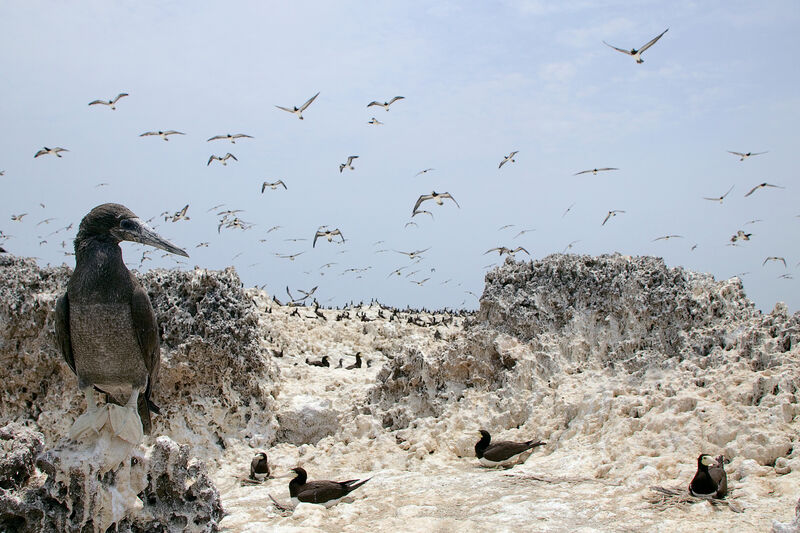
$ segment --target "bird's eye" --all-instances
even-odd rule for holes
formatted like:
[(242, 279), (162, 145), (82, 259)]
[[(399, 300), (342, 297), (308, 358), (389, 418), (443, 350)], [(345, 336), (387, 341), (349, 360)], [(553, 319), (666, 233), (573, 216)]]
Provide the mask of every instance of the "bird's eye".
[(136, 227), (136, 226), (135, 222), (130, 219), (123, 219), (120, 223), (120, 227), (121, 229), (129, 231), (133, 231)]

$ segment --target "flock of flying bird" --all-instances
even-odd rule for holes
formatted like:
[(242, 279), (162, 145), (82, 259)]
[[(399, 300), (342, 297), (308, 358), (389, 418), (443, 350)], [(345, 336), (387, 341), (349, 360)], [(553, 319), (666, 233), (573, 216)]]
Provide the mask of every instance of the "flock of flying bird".
[[(421, 209), (426, 202), (432, 201), (438, 206), (443, 206), (447, 200), (457, 207), (461, 207), (456, 199), (450, 192), (434, 191), (428, 194), (420, 194), (413, 206), (410, 219), (405, 223), (405, 227), (417, 226), (417, 215), (427, 215), (434, 219), (432, 211)], [(221, 204), (208, 210), (218, 212), (218, 233), (225, 229), (249, 230), (256, 225), (241, 218), (241, 210), (233, 209), (216, 210), (225, 206)], [(668, 32), (668, 28), (639, 48), (623, 49), (603, 41), (608, 47), (630, 56), (639, 64), (645, 62), (641, 55), (654, 45)], [(312, 236), (312, 248), (316, 247), (317, 240), (322, 237), (328, 242), (343, 244), (346, 240), (340, 228), (319, 226)], [(304, 114), (321, 94), (317, 92), (300, 105), (288, 107), (276, 105), (277, 109), (293, 114), (300, 120), (304, 120)], [(112, 110), (116, 110), (122, 99), (131, 96), (126, 92), (122, 92), (107, 100), (99, 99), (89, 102), (89, 106), (105, 106)], [(243, 133), (229, 133), (211, 136), (206, 142), (228, 141), (234, 145), (237, 141), (253, 139), (253, 136)], [(531, 255), (523, 246), (498, 245), (486, 251), (484, 255), (494, 252), (511, 256), (519, 252)], [(184, 136), (184, 132), (176, 130), (155, 130), (141, 133), (139, 137), (157, 137), (168, 142), (171, 136)], [(381, 107), (387, 112), (398, 102), (405, 100), (404, 96), (395, 96), (385, 101), (373, 100), (366, 105), (367, 109)], [(174, 222), (190, 220), (188, 204), (178, 211), (162, 213), (164, 220)], [(235, 154), (228, 152), (221, 155), (213, 154), (208, 157), (206, 167), (216, 162), (223, 166), (238, 160)], [(61, 158), (63, 152), (70, 152), (65, 147), (45, 147), (35, 153), (34, 158), (51, 155)], [(283, 178), (273, 181), (262, 181), (261, 193), (280, 188), (289, 189)], [(729, 245), (736, 246), (751, 239), (752, 234), (740, 229), (731, 237)], [(599, 167), (575, 172), (574, 176), (620, 171), (618, 167)], [(360, 155), (350, 155), (338, 167), (340, 172), (356, 170), (354, 164)], [(784, 187), (763, 181), (752, 187), (744, 196), (749, 197), (759, 190), (767, 188), (780, 189)], [(606, 226), (615, 217), (626, 213), (625, 209), (612, 209), (607, 212), (599, 225)], [(513, 150), (499, 161), (498, 169), (515, 162), (520, 150)], [(742, 161), (768, 152), (745, 152), (729, 151)], [(293, 261), (307, 251), (292, 253), (274, 253), (276, 257)], [(722, 203), (732, 191), (732, 187), (720, 196), (703, 198), (707, 200)], [(419, 262), (425, 250), (410, 253), (394, 250), (409, 256), (412, 261)], [(652, 241), (684, 238), (683, 235), (671, 234), (657, 237)], [(763, 260), (780, 262), (786, 265), (785, 258), (772, 256)], [(21, 223), (26, 213), (12, 215), (11, 220)], [(536, 229), (524, 228), (515, 235), (514, 239)], [(376, 126), (385, 124), (372, 116), (368, 124)], [(0, 230), (0, 245), (11, 236)], [(416, 176), (424, 175), (436, 169), (426, 168), (417, 172)], [(408, 281), (422, 286), (429, 278)], [(40, 245), (47, 244), (47, 236), (39, 235)], [(145, 250), (139, 265), (150, 259)], [(564, 252), (569, 251), (577, 241), (573, 241), (564, 248)], [(296, 242), (307, 239), (296, 238), (284, 240)], [(197, 247), (207, 247), (209, 242), (201, 242)], [(375, 253), (389, 252), (389, 249), (378, 249)], [(402, 267), (390, 273), (400, 275)], [(357, 273), (359, 278), (370, 266)], [(281, 227), (274, 225), (267, 234)], [(791, 280), (791, 273), (780, 276)], [(348, 269), (344, 273), (356, 271), (360, 269)], [(563, 217), (571, 210), (571, 206), (564, 213)], [(67, 244), (62, 240), (62, 249)], [(500, 227), (501, 230), (512, 225)], [(104, 183), (96, 187), (108, 185)], [(267, 241), (263, 237), (260, 242)], [(460, 305), (466, 304), (466, 299)]]

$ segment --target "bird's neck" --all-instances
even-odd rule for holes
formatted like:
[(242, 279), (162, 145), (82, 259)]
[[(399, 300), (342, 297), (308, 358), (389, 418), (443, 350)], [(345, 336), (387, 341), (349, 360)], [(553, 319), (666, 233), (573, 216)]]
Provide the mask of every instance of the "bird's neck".
[(76, 253), (76, 267), (69, 284), (70, 297), (85, 299), (85, 303), (111, 303), (129, 299), (133, 286), (133, 282), (130, 273), (124, 263), (121, 249), (115, 240), (107, 238), (91, 238), (76, 239), (75, 247)]

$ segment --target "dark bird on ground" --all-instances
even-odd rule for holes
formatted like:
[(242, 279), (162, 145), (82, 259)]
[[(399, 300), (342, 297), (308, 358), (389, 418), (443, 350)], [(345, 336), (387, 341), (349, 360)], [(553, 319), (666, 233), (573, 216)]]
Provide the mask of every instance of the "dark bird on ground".
[(59, 152), (68, 152), (69, 150), (59, 147), (52, 148), (44, 147), (35, 154), (34, 158), (38, 158), (40, 156), (49, 154), (54, 155), (60, 158), (62, 157)]
[(276, 190), (279, 186), (283, 186), (285, 190), (286, 189), (288, 189), (283, 181), (279, 179), (275, 182), (270, 182), (264, 181), (262, 184), (261, 193), (263, 194), (266, 188), (268, 187), (272, 189), (272, 190)]
[(754, 187), (747, 193), (743, 196), (747, 197), (754, 193), (757, 190), (763, 188), (769, 187), (774, 188), (785, 189), (785, 187), (775, 185), (764, 182)]
[(347, 159), (346, 163), (339, 164), (339, 169), (341, 174), (345, 168), (347, 168), (354, 171), (354, 167), (352, 165), (352, 161), (360, 156), (355, 155), (352, 155), (347, 158)]
[(734, 186), (731, 186), (731, 188), (729, 188), (727, 192), (719, 197), (703, 197), (703, 199), (711, 201), (717, 201), (720, 203), (724, 202), (723, 201), (729, 193), (733, 190)]
[(488, 431), (480, 430), (481, 438), (475, 445), (475, 453), (480, 463), (484, 466), (492, 467), (499, 466), (510, 466), (524, 460), (522, 456), (527, 452), (536, 447), (546, 444), (545, 442), (532, 440), (523, 442), (499, 441), (491, 444), (491, 437)]
[(689, 485), (689, 492), (693, 495), (699, 497), (710, 497), (719, 499), (724, 498), (727, 493), (727, 475), (724, 469), (724, 457), (720, 456), (715, 459), (709, 455), (701, 454), (698, 458), (697, 463), (698, 465), (696, 473)]
[(339, 482), (335, 481), (322, 480), (307, 482), (307, 472), (302, 467), (297, 467), (292, 470), (298, 475), (289, 482), (289, 491), (292, 502), (295, 506), (302, 502), (309, 503), (321, 504), (328, 508), (334, 505), (351, 492), (363, 485), (372, 478), (360, 480), (357, 479)]
[(447, 198), (451, 199), (460, 209), (460, 206), (456, 200), (448, 192), (440, 193), (433, 191), (430, 195), (420, 195), (414, 206), (412, 210), (412, 216), (423, 202), (429, 200), (433, 200), (439, 205), (443, 205), (443, 200)]
[(612, 217), (616, 216), (619, 213), (625, 213), (625, 211), (623, 210), (613, 210), (608, 212), (601, 225), (602, 226)]
[(346, 242), (340, 230), (337, 228), (333, 230), (324, 229), (326, 230), (321, 229), (316, 231), (312, 244), (312, 248), (315, 247), (316, 240), (320, 237), (326, 237), (328, 242), (332, 242), (333, 237), (337, 235), (341, 237), (341, 243)]
[(785, 258), (776, 256), (769, 256), (771, 257), (767, 257), (762, 263), (762, 267), (763, 266), (769, 261), (773, 261), (777, 262), (779, 261), (783, 263), (785, 268), (787, 267), (787, 262), (786, 264)]
[(227, 166), (227, 160), (232, 159), (238, 162), (238, 160), (232, 153), (227, 153), (223, 156), (211, 155), (207, 163), (208, 167), (212, 161), (216, 160), (221, 162), (223, 166)]
[(643, 53), (653, 45), (667, 32), (669, 28), (665, 30), (660, 34), (644, 45), (638, 50), (634, 48), (630, 50), (627, 50), (616, 47), (604, 41), (603, 43), (612, 48), (622, 53), (628, 54), (634, 58), (639, 65), (645, 61), (641, 58), (641, 54)]
[(322, 357), (320, 361), (310, 361), (307, 357), (305, 361), (309, 366), (326, 367), (330, 367), (330, 363), (327, 355)]
[(379, 106), (384, 108), (388, 113), (389, 109), (389, 106), (395, 102), (399, 100), (406, 98), (402, 96), (396, 96), (387, 102), (381, 103), (377, 101), (373, 101), (368, 104), (367, 107), (374, 106)]
[(307, 109), (320, 93), (319, 92), (305, 102), (302, 106), (298, 107), (294, 106), (292, 109), (280, 106), (274, 106), (280, 109), (297, 115), (300, 120), (304, 120), (302, 113)]
[(618, 168), (612, 167), (605, 167), (603, 168), (597, 168), (581, 171), (574, 174), (574, 176), (575, 176), (583, 174), (591, 173), (596, 176), (598, 172), (619, 170)]
[(497, 250), (499, 256), (501, 256), (505, 254), (513, 256), (515, 254), (520, 251), (524, 252), (528, 255), (530, 255), (528, 251), (524, 247), (520, 246), (513, 250), (509, 248), (504, 246), (500, 246), (488, 250), (483, 254), (485, 255)]
[(236, 134), (217, 135), (206, 140), (208, 142), (215, 140), (230, 140), (230, 142), (235, 144), (236, 139), (247, 138), (253, 138), (252, 136), (240, 133)]
[(743, 161), (748, 158), (753, 156), (760, 155), (767, 153), (769, 152), (767, 151), (753, 153), (751, 152), (743, 153), (732, 151), (727, 151), (730, 153), (739, 157), (740, 157), (739, 161)]
[(356, 361), (353, 364), (346, 367), (346, 370), (350, 370), (362, 367), (362, 363), (361, 352), (357, 352), (355, 356)]
[(515, 162), (514, 156), (519, 152), (517, 151), (513, 151), (501, 161), (498, 167), (499, 168), (500, 168), (505, 164), (509, 162)]
[[(68, 283), (66, 293), (57, 300), (55, 314), (56, 340), (66, 362), (78, 378), (78, 386), (86, 397), (87, 411), (76, 420), (69, 434), (74, 440), (87, 432), (99, 431), (108, 420), (115, 434), (128, 442), (138, 445), (143, 432), (150, 432), (150, 412), (159, 413), (159, 409), (150, 399), (160, 365), (159, 329), (147, 292), (125, 266), (119, 242), (124, 241), (140, 242), (188, 258), (187, 253), (158, 235), (131, 211), (122, 205), (110, 203), (95, 207), (82, 219), (75, 241), (76, 265)], [(109, 401), (108, 409), (97, 409), (93, 388), (106, 394)]]
[(128, 93), (119, 93), (114, 99), (110, 100), (95, 100), (89, 103), (88, 106), (97, 105), (105, 105), (109, 106), (111, 110), (116, 110), (116, 104), (120, 99), (124, 97), (129, 96)]
[(158, 130), (160, 131), (151, 131), (140, 134), (140, 137), (151, 136), (160, 136), (163, 140), (168, 141), (168, 135), (185, 135), (185, 133), (174, 130), (170, 130), (164, 131)]
[(269, 462), (268, 464), (267, 454), (263, 452), (258, 452), (251, 461), (250, 470), (250, 480), (262, 481), (269, 477), (270, 473)]

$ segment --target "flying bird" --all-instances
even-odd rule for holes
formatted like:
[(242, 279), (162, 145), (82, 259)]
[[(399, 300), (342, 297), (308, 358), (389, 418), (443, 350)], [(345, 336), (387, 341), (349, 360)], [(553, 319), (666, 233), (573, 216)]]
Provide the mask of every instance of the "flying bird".
[(165, 221), (171, 218), (171, 222), (176, 222), (180, 220), (191, 220), (186, 214), (190, 204), (186, 204), (182, 209), (176, 212), (170, 217), (165, 217)]
[(217, 135), (206, 140), (208, 142), (215, 140), (230, 140), (230, 142), (235, 144), (236, 139), (245, 138), (253, 138), (252, 136), (240, 133), (236, 134)]
[(286, 189), (288, 189), (283, 181), (279, 179), (278, 181), (274, 182), (270, 182), (264, 181), (262, 184), (261, 193), (263, 194), (266, 188), (269, 187), (273, 190), (277, 190), (278, 186), (283, 186), (285, 190)]
[(289, 259), (290, 261), (294, 261), (294, 259), (306, 252), (298, 252), (298, 253), (287, 255), (283, 255), (276, 253), (275, 255), (280, 258), (285, 259)]
[(420, 214), (426, 214), (430, 215), (433, 220), (434, 218), (433, 213), (429, 211), (425, 210), (417, 210), (412, 213), (412, 218), (417, 215)]
[(514, 156), (519, 152), (517, 151), (513, 151), (501, 161), (498, 167), (499, 168), (500, 168), (505, 164), (508, 162), (515, 162)]
[(422, 202), (433, 199), (439, 206), (443, 205), (443, 200), (449, 198), (460, 208), (460, 206), (456, 200), (451, 196), (449, 192), (439, 193), (433, 192), (429, 195), (420, 195), (414, 206), (412, 210), (412, 217), (414, 212), (415, 213)]
[(742, 230), (738, 230), (736, 234), (731, 237), (730, 241), (732, 242), (736, 242), (739, 240), (749, 241), (752, 234), (750, 233), (746, 233)]
[(361, 480), (355, 479), (341, 482), (324, 480), (312, 481), (307, 481), (307, 473), (301, 466), (291, 469), (298, 475), (289, 482), (289, 490), (292, 503), (296, 506), (300, 503), (309, 503), (320, 504), (328, 508), (334, 505), (351, 492), (365, 484), (370, 478)]
[(221, 162), (223, 166), (227, 166), (227, 160), (232, 159), (238, 162), (238, 160), (232, 153), (227, 153), (223, 156), (211, 155), (207, 163), (208, 167), (212, 161), (216, 160)]
[(409, 258), (413, 260), (414, 259), (430, 249), (430, 247), (423, 250), (418, 250), (410, 252), (407, 252), (395, 250), (396, 252), (409, 256)]
[[(77, 375), (79, 387), (86, 398), (87, 410), (74, 422), (69, 437), (76, 439), (85, 434), (97, 431), (108, 422), (116, 436), (135, 445), (140, 442), (143, 434), (151, 431), (150, 412), (159, 413), (159, 409), (150, 399), (160, 364), (159, 327), (147, 292), (125, 266), (119, 245), (121, 241), (138, 242), (186, 257), (187, 253), (158, 235), (130, 210), (120, 204), (103, 204), (92, 209), (82, 220), (75, 240), (76, 264), (65, 293), (57, 301), (55, 311), (55, 329), (57, 343), (68, 366)], [(105, 393), (110, 403), (98, 409), (94, 395), (95, 388)]]
[(643, 53), (653, 45), (667, 32), (669, 28), (665, 30), (646, 44), (639, 49), (635, 49), (627, 50), (616, 47), (604, 41), (603, 43), (612, 48), (622, 53), (630, 55), (640, 64), (645, 61), (641, 58), (641, 54)]
[(663, 236), (653, 239), (652, 243), (653, 242), (660, 240), (668, 240), (672, 238), (683, 238), (683, 236), (679, 235), (666, 235), (664, 236)]
[(785, 187), (775, 185), (764, 182), (754, 187), (747, 193), (743, 196), (747, 197), (754, 193), (757, 189), (769, 187), (774, 188), (785, 189)]
[(729, 153), (737, 156), (740, 157), (739, 161), (743, 161), (746, 159), (753, 156), (760, 155), (767, 153), (769, 152), (767, 151), (753, 153), (751, 152), (743, 153), (732, 151), (728, 151)]
[(332, 242), (332, 240), (335, 235), (339, 235), (343, 241), (340, 241), (344, 244), (345, 240), (340, 230), (337, 228), (333, 230), (318, 230), (315, 234), (312, 244), (312, 248), (315, 247), (315, 244), (318, 237), (327, 237), (328, 242)]
[(727, 192), (719, 197), (703, 197), (703, 199), (711, 201), (717, 201), (721, 204), (728, 194), (733, 190), (734, 186), (731, 186), (731, 188), (729, 188)]
[(11, 219), (12, 221), (16, 221), (21, 222), (24, 216), (25, 216), (29, 213), (21, 213), (23, 214), (15, 215), (17, 214), (12, 214)]
[(500, 246), (487, 250), (483, 255), (488, 254), (496, 250), (500, 256), (505, 254), (513, 256), (515, 254), (520, 251), (524, 252), (528, 255), (530, 255), (528, 251), (524, 247), (520, 246), (513, 250), (509, 248), (504, 246)]
[(164, 131), (158, 130), (160, 131), (151, 131), (140, 134), (140, 137), (151, 136), (157, 136), (161, 137), (164, 141), (168, 141), (168, 135), (185, 135), (185, 133), (174, 130), (170, 130)]
[(576, 203), (573, 203), (563, 212), (562, 217), (563, 218), (572, 208), (575, 204)]
[(111, 110), (116, 110), (116, 104), (120, 99), (124, 97), (129, 96), (128, 93), (119, 93), (114, 99), (108, 100), (95, 100), (89, 103), (88, 106), (97, 105), (105, 105), (109, 106)]
[(384, 108), (388, 113), (389, 109), (389, 106), (394, 103), (394, 102), (405, 98), (406, 97), (400, 96), (394, 96), (390, 101), (381, 103), (377, 101), (373, 101), (368, 104), (367, 107), (374, 106), (380, 106)]
[(777, 262), (779, 261), (783, 263), (785, 268), (786, 268), (787, 264), (784, 258), (775, 256), (771, 256), (769, 257), (768, 257), (763, 261), (762, 266), (763, 266), (769, 261), (773, 261)]
[(522, 230), (515, 235), (514, 238), (515, 239), (520, 236), (524, 234), (529, 232), (536, 231), (533, 227), (532, 229), (526, 229)]
[(581, 171), (574, 174), (574, 176), (575, 176), (583, 174), (591, 173), (596, 176), (598, 172), (619, 170), (618, 168), (612, 167), (605, 167), (603, 168), (597, 168)]
[(429, 280), (431, 278), (426, 278), (420, 281), (410, 280), (408, 280), (412, 283), (414, 283), (418, 285), (418, 286), (422, 286), (425, 282)]
[(421, 175), (421, 174), (425, 174), (436, 169), (432, 168), (427, 168), (420, 171), (415, 174), (415, 177)]
[(613, 211), (609, 211), (601, 225), (602, 226), (612, 217), (616, 216), (618, 212), (619, 213), (625, 213), (625, 211), (623, 210), (611, 210)]
[(385, 124), (374, 117), (373, 116), (369, 122), (368, 120), (368, 124), (375, 125), (381, 125)]
[(352, 155), (347, 158), (347, 162), (339, 165), (340, 174), (346, 168), (351, 169), (349, 170), (354, 170), (354, 168), (352, 165), (352, 161), (360, 156), (355, 155)]
[(303, 111), (307, 109), (320, 93), (319, 92), (309, 99), (301, 106), (299, 108), (295, 106), (291, 109), (285, 107), (279, 106), (274, 106), (280, 109), (297, 115), (300, 120), (304, 119), (302, 115)]
[(59, 147), (52, 148), (44, 147), (35, 154), (34, 158), (44, 155), (50, 154), (51, 155), (55, 155), (60, 158), (62, 157), (59, 152), (68, 152), (69, 150)]

